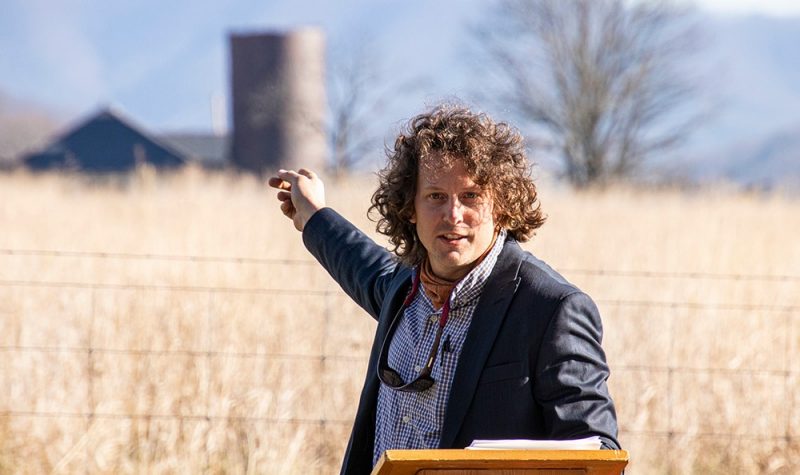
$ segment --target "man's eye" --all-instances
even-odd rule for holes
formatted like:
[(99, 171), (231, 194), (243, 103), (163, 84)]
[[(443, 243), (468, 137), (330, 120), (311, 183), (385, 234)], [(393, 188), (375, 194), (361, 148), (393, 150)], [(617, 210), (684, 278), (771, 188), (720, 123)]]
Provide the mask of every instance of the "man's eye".
[(469, 200), (474, 200), (479, 198), (479, 193), (475, 192), (466, 192), (465, 194), (464, 192), (463, 198)]
[(440, 200), (444, 198), (444, 194), (442, 193), (432, 193), (429, 195), (431, 199), (436, 200)]

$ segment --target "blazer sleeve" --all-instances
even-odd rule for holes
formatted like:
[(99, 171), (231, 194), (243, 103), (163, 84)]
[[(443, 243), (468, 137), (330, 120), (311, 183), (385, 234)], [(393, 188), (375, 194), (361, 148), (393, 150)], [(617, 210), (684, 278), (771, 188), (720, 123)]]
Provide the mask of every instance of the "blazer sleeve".
[(385, 296), (392, 280), (400, 267), (389, 252), (380, 246), (331, 208), (323, 208), (312, 215), (303, 230), (303, 239), (305, 246), (350, 297), (374, 318), (378, 319)]
[(536, 371), (535, 394), (543, 409), (544, 422), (554, 438), (564, 439), (600, 435), (604, 448), (619, 449), (620, 445), (617, 439), (617, 423), (614, 405), (609, 393), (606, 382), (609, 376), (609, 369), (602, 346), (602, 326), (598, 309), (589, 296), (581, 292), (574, 292), (562, 298), (548, 326), (541, 345)]

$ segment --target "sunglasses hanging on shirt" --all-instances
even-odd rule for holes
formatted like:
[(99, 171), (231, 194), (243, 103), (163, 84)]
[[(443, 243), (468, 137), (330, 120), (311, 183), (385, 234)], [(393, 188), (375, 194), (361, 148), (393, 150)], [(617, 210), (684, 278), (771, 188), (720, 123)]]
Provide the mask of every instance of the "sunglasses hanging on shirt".
[[(443, 307), (434, 342), (425, 364), (415, 379), (409, 382), (405, 382), (398, 371), (388, 366), (388, 354), (391, 341), (404, 312), (412, 302), (418, 291), (420, 283), (419, 271), (413, 280), (412, 289), (395, 315), (382, 345), (378, 365), (378, 377), (381, 382), (391, 389), (407, 392), (422, 392), (432, 387), (435, 382), (431, 375), (432, 370), (441, 341), (443, 331), (449, 315), (450, 299), (446, 299)], [(449, 336), (445, 342), (445, 351), (450, 351)]]

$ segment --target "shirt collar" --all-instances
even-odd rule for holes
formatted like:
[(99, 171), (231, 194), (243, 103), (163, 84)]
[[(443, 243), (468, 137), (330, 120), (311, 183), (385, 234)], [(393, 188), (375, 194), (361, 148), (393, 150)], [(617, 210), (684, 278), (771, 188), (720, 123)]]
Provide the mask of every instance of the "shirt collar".
[(505, 229), (501, 229), (490, 252), (481, 263), (469, 272), (454, 288), (451, 295), (451, 308), (456, 308), (460, 306), (469, 304), (474, 300), (478, 298), (492, 271), (505, 242), (507, 233)]

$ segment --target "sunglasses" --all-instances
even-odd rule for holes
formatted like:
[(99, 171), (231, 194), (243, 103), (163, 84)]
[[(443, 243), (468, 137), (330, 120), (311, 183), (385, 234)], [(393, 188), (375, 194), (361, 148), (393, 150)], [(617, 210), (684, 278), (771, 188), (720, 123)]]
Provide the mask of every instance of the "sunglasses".
[(404, 382), (398, 371), (388, 366), (388, 356), (390, 343), (403, 314), (415, 297), (420, 284), (419, 271), (413, 282), (411, 291), (405, 299), (401, 307), (394, 316), (381, 348), (378, 365), (378, 377), (381, 383), (394, 390), (408, 392), (421, 392), (430, 388), (435, 382), (431, 375), (432, 370), (441, 341), (444, 328), (448, 318), (449, 310), (449, 297), (444, 303), (434, 342), (425, 364), (415, 379), (409, 382)]

